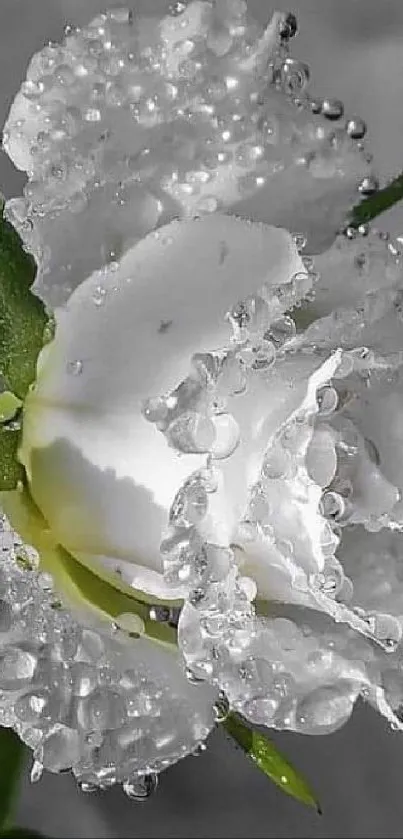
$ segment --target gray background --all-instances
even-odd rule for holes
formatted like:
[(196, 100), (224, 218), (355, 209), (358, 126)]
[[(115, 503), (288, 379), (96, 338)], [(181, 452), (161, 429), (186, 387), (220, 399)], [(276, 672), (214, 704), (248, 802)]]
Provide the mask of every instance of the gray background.
[[(190, 758), (165, 773), (154, 799), (141, 806), (128, 802), (119, 790), (87, 796), (77, 793), (71, 776), (47, 776), (35, 787), (24, 778), (18, 810), (18, 822), (57, 837), (188, 837), (403, 837), (403, 737), (393, 733), (369, 708), (358, 708), (349, 724), (341, 731), (325, 739), (286, 735), (275, 736), (276, 741), (311, 781), (321, 800), (324, 813), (321, 819), (276, 790), (219, 731), (211, 739), (209, 751), (197, 758)], [(369, 139), (380, 173), (385, 177), (403, 169), (403, 0), (276, 0), (249, 0), (258, 17), (267, 17), (273, 8), (295, 10), (301, 27), (294, 52), (310, 64), (317, 95), (336, 95), (344, 100), (347, 112), (360, 114), (370, 125)], [(0, 0), (0, 124), (4, 121), (9, 104), (22, 79), (29, 56), (49, 38), (59, 39), (64, 22), (83, 22), (106, 4), (100, 0)], [(18, 193), (23, 181), (4, 156), (0, 154), (0, 184), (7, 195)], [(135, 4), (150, 11), (167, 8), (165, 0), (140, 0)], [(384, 224), (401, 233), (400, 212), (393, 211)], [(110, 6), (123, 4), (110, 1)]]

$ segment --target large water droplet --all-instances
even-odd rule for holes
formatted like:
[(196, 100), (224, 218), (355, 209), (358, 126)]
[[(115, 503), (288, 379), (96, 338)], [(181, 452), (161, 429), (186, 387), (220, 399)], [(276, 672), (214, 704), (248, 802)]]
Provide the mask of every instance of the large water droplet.
[(74, 662), (71, 667), (69, 673), (70, 682), (73, 695), (79, 697), (86, 697), (94, 690), (97, 684), (97, 676), (95, 668), (84, 662)]
[(401, 641), (403, 632), (401, 622), (399, 619), (392, 615), (379, 613), (370, 617), (368, 622), (375, 637), (391, 651), (394, 651)]
[(348, 121), (346, 126), (347, 134), (353, 139), (361, 140), (365, 136), (367, 128), (365, 123), (362, 119), (358, 118), (353, 118)]
[(227, 719), (230, 712), (230, 706), (228, 698), (224, 694), (220, 694), (220, 695), (213, 705), (213, 710), (214, 718), (217, 723), (223, 723)]
[(262, 468), (262, 476), (267, 479), (274, 480), (288, 477), (290, 473), (292, 464), (291, 459), (291, 454), (279, 445), (274, 445), (268, 450), (265, 455)]
[(80, 760), (81, 747), (80, 738), (77, 731), (66, 726), (61, 726), (48, 736), (41, 747), (38, 752), (38, 758), (45, 768), (52, 772), (60, 772), (70, 768)]
[(307, 734), (321, 734), (330, 733), (338, 729), (349, 719), (354, 705), (357, 690), (349, 681), (343, 681), (338, 684), (321, 687), (309, 694), (298, 702), (296, 713), (297, 730)]
[(175, 498), (170, 511), (170, 523), (176, 525), (190, 526), (201, 522), (207, 513), (208, 505), (208, 496), (205, 488), (203, 484), (199, 479), (195, 478), (186, 482), (184, 486), (180, 489)]
[(0, 689), (7, 690), (17, 690), (29, 684), (33, 677), (37, 662), (37, 658), (34, 654), (16, 647), (11, 647), (0, 653)]
[(344, 111), (344, 105), (340, 100), (336, 99), (325, 99), (322, 104), (322, 112), (325, 117), (330, 120), (336, 120), (340, 119), (343, 115)]
[(86, 730), (97, 730), (101, 731), (110, 728), (117, 728), (124, 722), (125, 716), (124, 704), (122, 698), (116, 692), (98, 688), (87, 697), (82, 699), (78, 705), (77, 714), (77, 719), (81, 727)]
[(126, 795), (131, 799), (139, 803), (145, 802), (155, 791), (158, 785), (158, 775), (155, 773), (151, 773), (144, 775), (140, 775), (130, 780), (125, 781), (123, 785), (123, 789)]
[(338, 394), (334, 387), (324, 386), (318, 390), (316, 396), (318, 407), (318, 416), (327, 416), (331, 414), (336, 410), (338, 403)]
[(238, 424), (233, 416), (228, 413), (224, 413), (218, 415), (213, 418), (213, 425), (215, 432), (215, 439), (210, 451), (213, 457), (218, 460), (225, 459), (231, 456), (239, 444), (240, 438), (240, 430)]
[(271, 342), (274, 346), (277, 349), (281, 348), (286, 342), (294, 337), (296, 333), (296, 326), (294, 321), (290, 316), (285, 316), (274, 321), (266, 332), (264, 336), (266, 340)]
[(244, 713), (251, 722), (257, 725), (268, 725), (272, 724), (280, 703), (279, 700), (274, 697), (266, 696), (258, 696), (247, 701), (244, 705)]
[(193, 412), (189, 412), (182, 415), (176, 420), (170, 424), (167, 433), (168, 440), (174, 448), (184, 453), (206, 453), (210, 451), (214, 442), (216, 433), (214, 424), (208, 416)]

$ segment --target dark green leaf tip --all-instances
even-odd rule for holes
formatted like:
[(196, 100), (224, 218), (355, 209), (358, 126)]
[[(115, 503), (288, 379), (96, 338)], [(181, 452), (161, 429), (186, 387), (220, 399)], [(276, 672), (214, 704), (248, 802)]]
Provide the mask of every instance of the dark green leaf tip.
[(263, 773), (267, 775), (282, 790), (299, 801), (313, 808), (320, 814), (323, 813), (314, 794), (306, 781), (279, 751), (271, 741), (263, 735), (251, 728), (235, 715), (231, 713), (224, 724), (226, 731), (243, 750)]

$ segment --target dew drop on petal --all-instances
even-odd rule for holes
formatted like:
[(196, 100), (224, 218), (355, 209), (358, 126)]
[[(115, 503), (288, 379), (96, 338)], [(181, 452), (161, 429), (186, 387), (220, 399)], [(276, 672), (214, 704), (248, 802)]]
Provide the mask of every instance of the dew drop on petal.
[(167, 431), (167, 437), (171, 445), (179, 451), (185, 453), (206, 453), (211, 451), (216, 435), (215, 427), (211, 419), (207, 416), (194, 412), (190, 412), (182, 415), (171, 423)]
[(353, 139), (361, 140), (365, 136), (367, 128), (365, 123), (362, 119), (358, 118), (349, 119), (346, 126), (347, 134)]
[(83, 362), (79, 359), (75, 359), (67, 362), (66, 369), (69, 374), (75, 376), (80, 376), (83, 370)]
[(214, 718), (217, 723), (223, 723), (227, 718), (230, 712), (230, 705), (227, 697), (223, 694), (218, 697), (213, 706), (213, 710)]
[(224, 413), (218, 415), (213, 418), (213, 425), (215, 433), (215, 439), (210, 451), (213, 457), (217, 460), (225, 459), (231, 456), (239, 444), (240, 438), (240, 431), (238, 423), (232, 415), (228, 413)]
[(331, 414), (336, 410), (338, 403), (338, 394), (334, 387), (324, 386), (318, 390), (317, 395), (318, 412), (319, 416), (327, 416)]
[(158, 785), (158, 775), (155, 773), (150, 773), (145, 775), (140, 775), (123, 783), (123, 789), (128, 798), (139, 803), (145, 802), (155, 791)]
[(297, 730), (307, 734), (318, 734), (331, 733), (343, 725), (350, 717), (353, 708), (357, 690), (348, 682), (341, 682), (337, 684), (318, 688), (298, 702), (296, 713)]
[(322, 114), (329, 120), (337, 120), (342, 117), (344, 112), (344, 108), (343, 104), (340, 100), (336, 99), (325, 99), (322, 104)]

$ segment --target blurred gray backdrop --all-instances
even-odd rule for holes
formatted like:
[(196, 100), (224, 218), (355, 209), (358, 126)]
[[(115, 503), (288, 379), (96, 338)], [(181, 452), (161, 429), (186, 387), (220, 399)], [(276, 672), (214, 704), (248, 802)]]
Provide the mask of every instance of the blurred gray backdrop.
[[(324, 815), (320, 818), (277, 791), (219, 731), (215, 734), (205, 755), (188, 759), (164, 774), (155, 797), (144, 805), (131, 804), (119, 790), (86, 796), (76, 791), (72, 777), (47, 775), (35, 786), (24, 779), (19, 803), (18, 822), (51, 836), (83, 838), (142, 837), (165, 839), (176, 837), (286, 837), (290, 839), (308, 837), (403, 837), (403, 736), (394, 733), (369, 708), (358, 708), (349, 724), (341, 731), (326, 738), (310, 738), (294, 735), (276, 735), (274, 739), (311, 781), (321, 800)], [(370, 125), (369, 139), (380, 173), (386, 177), (403, 169), (403, 0), (258, 0), (249, 0), (253, 12), (262, 19), (268, 19), (273, 9), (292, 10), (298, 15), (300, 33), (294, 47), (295, 54), (310, 63), (316, 94), (342, 97), (348, 113), (361, 115)], [(120, 0), (0, 0), (0, 124), (4, 121), (10, 103), (23, 78), (28, 58), (49, 39), (60, 39), (64, 22), (82, 23), (105, 6), (122, 6)], [(0, 154), (0, 186), (7, 195), (18, 193), (24, 180)], [(127, 0), (149, 13), (166, 9), (169, 0)], [(403, 232), (403, 213), (393, 210), (383, 224), (394, 231)]]

